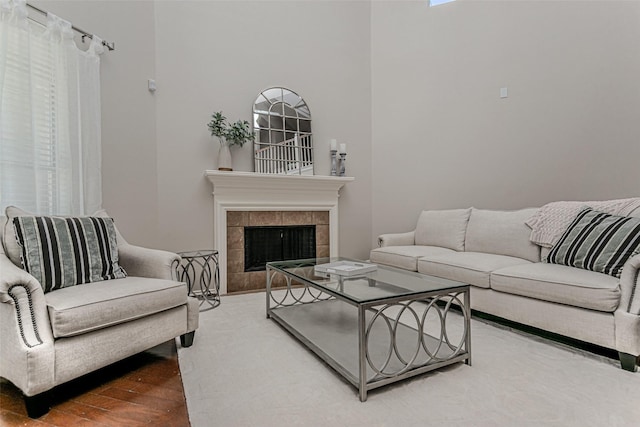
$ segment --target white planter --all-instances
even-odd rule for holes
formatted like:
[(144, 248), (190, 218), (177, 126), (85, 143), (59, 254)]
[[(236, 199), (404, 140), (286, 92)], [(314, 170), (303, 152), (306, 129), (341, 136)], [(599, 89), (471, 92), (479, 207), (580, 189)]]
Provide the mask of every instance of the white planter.
[(220, 146), (218, 157), (218, 170), (223, 171), (233, 171), (232, 164), (232, 159), (229, 145), (226, 140), (222, 140)]

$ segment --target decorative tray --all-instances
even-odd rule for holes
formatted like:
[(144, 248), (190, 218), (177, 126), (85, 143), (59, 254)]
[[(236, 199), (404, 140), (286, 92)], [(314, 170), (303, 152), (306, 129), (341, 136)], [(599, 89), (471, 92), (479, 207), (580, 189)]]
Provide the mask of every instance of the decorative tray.
[(348, 277), (362, 275), (369, 272), (377, 270), (377, 265), (362, 262), (350, 261), (338, 261), (330, 263), (316, 265), (314, 268), (315, 274), (322, 276), (326, 276), (330, 274), (334, 274)]

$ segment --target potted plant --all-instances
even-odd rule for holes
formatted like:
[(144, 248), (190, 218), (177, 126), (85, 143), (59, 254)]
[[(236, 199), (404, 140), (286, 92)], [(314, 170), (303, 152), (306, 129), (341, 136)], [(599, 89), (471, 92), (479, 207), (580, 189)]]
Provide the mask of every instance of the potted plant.
[(230, 146), (237, 145), (242, 146), (247, 142), (253, 142), (255, 137), (250, 128), (250, 124), (245, 120), (239, 120), (234, 123), (229, 125), (225, 116), (220, 112), (213, 113), (211, 121), (207, 124), (212, 136), (216, 136), (221, 144), (218, 157), (218, 170), (232, 171), (232, 162), (230, 150)]

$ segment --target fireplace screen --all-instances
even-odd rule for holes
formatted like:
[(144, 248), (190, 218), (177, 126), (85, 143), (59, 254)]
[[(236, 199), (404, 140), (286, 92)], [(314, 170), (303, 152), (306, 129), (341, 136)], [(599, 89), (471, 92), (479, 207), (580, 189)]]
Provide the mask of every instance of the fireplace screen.
[(300, 259), (316, 258), (316, 225), (303, 225), (301, 226), (258, 226), (244, 227), (244, 259), (245, 272), (266, 270), (266, 262)]

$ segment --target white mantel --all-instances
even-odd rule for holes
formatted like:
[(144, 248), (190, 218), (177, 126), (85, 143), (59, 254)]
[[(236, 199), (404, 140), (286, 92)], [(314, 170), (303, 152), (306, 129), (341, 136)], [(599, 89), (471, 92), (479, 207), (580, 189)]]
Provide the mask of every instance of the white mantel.
[(214, 246), (219, 252), (220, 282), (220, 292), (225, 295), (227, 291), (227, 211), (329, 211), (330, 257), (338, 256), (338, 206), (339, 190), (347, 183), (353, 181), (354, 177), (316, 176), (294, 176), (252, 173), (253, 172), (226, 172), (214, 170), (206, 170), (205, 175), (213, 185), (214, 206), (213, 210)]

